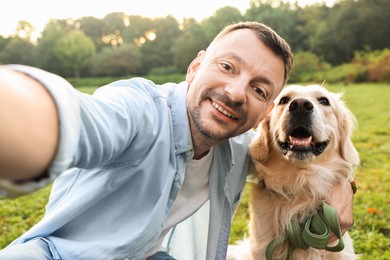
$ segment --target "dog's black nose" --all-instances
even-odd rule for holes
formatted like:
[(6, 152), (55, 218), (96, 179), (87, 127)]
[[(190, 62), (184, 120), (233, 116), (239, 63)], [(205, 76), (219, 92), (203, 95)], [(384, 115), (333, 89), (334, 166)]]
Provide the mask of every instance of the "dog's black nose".
[(289, 111), (301, 113), (309, 113), (313, 111), (313, 105), (309, 100), (302, 98), (297, 98), (291, 102), (289, 107)]

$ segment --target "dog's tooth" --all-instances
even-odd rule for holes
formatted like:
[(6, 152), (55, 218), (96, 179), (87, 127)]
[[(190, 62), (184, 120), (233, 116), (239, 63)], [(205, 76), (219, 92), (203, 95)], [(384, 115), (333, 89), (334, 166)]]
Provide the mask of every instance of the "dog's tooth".
[(290, 145), (291, 147), (296, 146), (298, 146), (309, 147), (311, 142), (311, 137), (305, 138), (297, 138), (290, 136), (289, 137)]

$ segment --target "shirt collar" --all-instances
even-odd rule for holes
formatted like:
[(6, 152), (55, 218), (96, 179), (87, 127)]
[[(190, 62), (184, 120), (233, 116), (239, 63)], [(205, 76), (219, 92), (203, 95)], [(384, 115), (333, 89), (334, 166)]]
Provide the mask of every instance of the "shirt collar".
[(173, 128), (174, 142), (176, 154), (186, 152), (189, 157), (192, 157), (193, 153), (193, 149), (190, 128), (187, 113), (186, 102), (187, 98), (188, 82), (181, 82), (174, 87), (172, 93), (170, 100), (171, 106), (171, 112)]

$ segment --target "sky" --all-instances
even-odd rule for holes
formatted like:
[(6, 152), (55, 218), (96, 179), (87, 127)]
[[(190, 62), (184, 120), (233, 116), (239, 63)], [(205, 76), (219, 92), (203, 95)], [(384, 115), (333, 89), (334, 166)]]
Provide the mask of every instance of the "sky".
[[(15, 32), (18, 22), (22, 20), (31, 23), (40, 33), (50, 19), (65, 19), (69, 18), (76, 19), (87, 16), (91, 16), (102, 19), (105, 15), (114, 12), (123, 12), (129, 15), (139, 15), (152, 18), (161, 17), (172, 15), (179, 21), (185, 18), (194, 18), (199, 21), (210, 16), (218, 9), (225, 6), (232, 6), (237, 8), (243, 13), (250, 7), (249, 0), (60, 0), (13, 0), (2, 4), (0, 10), (0, 35), (5, 36), (9, 36)], [(335, 0), (285, 0), (288, 1), (297, 1), (301, 5), (310, 4), (316, 2), (325, 2), (331, 4)]]

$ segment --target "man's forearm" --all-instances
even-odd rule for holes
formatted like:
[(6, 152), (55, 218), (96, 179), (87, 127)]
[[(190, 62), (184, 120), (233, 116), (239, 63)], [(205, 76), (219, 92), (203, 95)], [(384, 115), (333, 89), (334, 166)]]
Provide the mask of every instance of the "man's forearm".
[(59, 133), (58, 115), (54, 101), (46, 89), (37, 81), (24, 74), (0, 67), (0, 178), (4, 178), (14, 180), (25, 180), (35, 178), (45, 173), (55, 153), (58, 141)]

